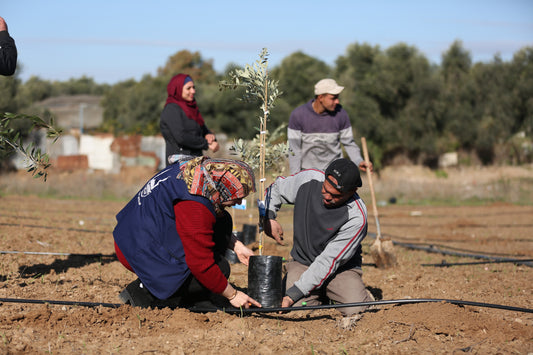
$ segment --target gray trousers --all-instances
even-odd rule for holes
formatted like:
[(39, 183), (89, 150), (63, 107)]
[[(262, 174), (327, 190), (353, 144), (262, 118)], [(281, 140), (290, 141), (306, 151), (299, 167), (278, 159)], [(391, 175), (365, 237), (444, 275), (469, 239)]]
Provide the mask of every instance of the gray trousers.
[[(369, 302), (374, 300), (370, 293), (366, 288), (362, 279), (362, 269), (354, 269), (345, 270), (339, 271), (331, 278), (327, 282), (322, 288), (312, 291), (308, 297), (305, 297), (297, 301), (293, 306), (302, 306), (302, 302), (306, 302), (308, 306), (321, 305), (320, 298), (325, 296), (332, 301), (339, 303)], [(289, 261), (286, 266), (287, 274), (286, 285), (286, 289), (290, 288), (309, 267), (295, 261)], [(367, 305), (362, 307), (345, 307), (337, 309), (345, 316), (348, 316), (362, 312), (368, 308)]]

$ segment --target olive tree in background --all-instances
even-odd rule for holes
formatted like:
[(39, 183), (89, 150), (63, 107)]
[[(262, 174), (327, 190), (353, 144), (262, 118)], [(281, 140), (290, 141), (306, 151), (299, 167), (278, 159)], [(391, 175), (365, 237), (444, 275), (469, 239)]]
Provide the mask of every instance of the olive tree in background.
[[(511, 61), (504, 62), (497, 56), (490, 62), (472, 63), (471, 55), (459, 41), (455, 41), (442, 56), (441, 65), (431, 64), (415, 47), (400, 43), (384, 49), (364, 43), (355, 43), (348, 46), (345, 53), (339, 56), (332, 67), (319, 60), (300, 51), (291, 54), (270, 71), (273, 79), (278, 80), (280, 89), (284, 94), (269, 112), (269, 126), (278, 128), (287, 123), (293, 109), (313, 97), (313, 84), (325, 77), (331, 77), (346, 88), (341, 95), (341, 103), (351, 117), (355, 138), (366, 137), (372, 159), (376, 168), (389, 164), (398, 156), (408, 157), (412, 162), (434, 166), (439, 155), (452, 151), (457, 151), (484, 164), (497, 162), (517, 164), (533, 162), (533, 48), (527, 46), (516, 53)], [(257, 109), (252, 103), (238, 102), (244, 91), (218, 92), (218, 82), (239, 67), (230, 65), (220, 76), (214, 71), (212, 60), (203, 59), (199, 52), (181, 50), (170, 57), (162, 67), (158, 68), (156, 76), (145, 75), (140, 81), (128, 80), (111, 85), (96, 84), (91, 78), (83, 77), (62, 82), (52, 82), (33, 77), (23, 84), (17, 77), (0, 77), (0, 117), (5, 112), (14, 112), (47, 118), (47, 114), (31, 109), (35, 102), (57, 95), (90, 94), (103, 96), (104, 120), (101, 130), (119, 135), (133, 133), (148, 135), (159, 134), (159, 119), (166, 97), (166, 86), (171, 76), (181, 72), (191, 75), (196, 82), (198, 107), (211, 128), (232, 138), (252, 139), (257, 131), (257, 125), (249, 119)], [(15, 120), (11, 127), (25, 135), (30, 125), (27, 120)], [(280, 141), (284, 139), (280, 130)]]
[(284, 99), (288, 105), (294, 109), (308, 101), (314, 97), (314, 85), (320, 80), (325, 78), (332, 77), (331, 68), (324, 62), (308, 55), (300, 51), (298, 51), (284, 58), (279, 65), (273, 69), (271, 74), (273, 78), (279, 81), (279, 88), (286, 94), (279, 99)]
[(191, 52), (187, 50), (182, 50), (169, 57), (168, 59), (163, 67), (158, 68), (158, 76), (163, 77), (168, 81), (175, 75), (181, 73), (188, 74), (195, 82), (217, 84), (217, 76), (213, 66), (212, 60), (207, 60), (203, 58), (199, 52)]
[(441, 97), (443, 111), (443, 115), (442, 119), (445, 125), (442, 133), (451, 140), (451, 149), (457, 146), (467, 149), (473, 149), (477, 136), (477, 124), (474, 114), (476, 97), (475, 96), (475, 85), (470, 74), (472, 63), (470, 53), (464, 49), (461, 42), (457, 41), (442, 55), (441, 78), (443, 82), (443, 91)]

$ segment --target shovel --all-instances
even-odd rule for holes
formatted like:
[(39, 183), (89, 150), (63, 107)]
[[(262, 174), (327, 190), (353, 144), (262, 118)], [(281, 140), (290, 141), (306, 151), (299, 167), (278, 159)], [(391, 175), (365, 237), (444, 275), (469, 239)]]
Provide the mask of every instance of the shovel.
[[(377, 231), (376, 239), (370, 248), (370, 252), (373, 258), (375, 263), (378, 268), (388, 268), (396, 265), (396, 257), (393, 248), (393, 241), (389, 238), (382, 239), (375, 195), (371, 173), (368, 167), (366, 170), (371, 193), (372, 202)], [(364, 157), (366, 163), (369, 164), (369, 157), (366, 142), (366, 137), (361, 138)]]

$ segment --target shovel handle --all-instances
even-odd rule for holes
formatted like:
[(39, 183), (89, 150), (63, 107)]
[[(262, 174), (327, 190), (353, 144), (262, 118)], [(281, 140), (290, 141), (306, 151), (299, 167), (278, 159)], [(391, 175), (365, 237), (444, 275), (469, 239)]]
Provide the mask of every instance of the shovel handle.
[(379, 240), (381, 237), (380, 227), (376, 202), (375, 194), (373, 184), (372, 175), (369, 168), (369, 156), (365, 137), (361, 138), (364, 159), (367, 164), (367, 168), (366, 171), (370, 188), (371, 196), (372, 200), (373, 212), (375, 216), (377, 232), (377, 239)]

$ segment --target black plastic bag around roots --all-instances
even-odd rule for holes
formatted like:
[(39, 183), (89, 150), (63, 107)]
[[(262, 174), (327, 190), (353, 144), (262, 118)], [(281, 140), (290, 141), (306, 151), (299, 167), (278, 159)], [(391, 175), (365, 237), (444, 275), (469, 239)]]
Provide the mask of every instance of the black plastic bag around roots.
[(250, 244), (256, 241), (257, 227), (256, 225), (248, 224), (244, 224), (243, 226), (242, 237), (241, 241), (246, 245)]
[(250, 257), (248, 272), (248, 295), (258, 301), (264, 308), (281, 307), (282, 295), (282, 257), (276, 256), (255, 255)]

